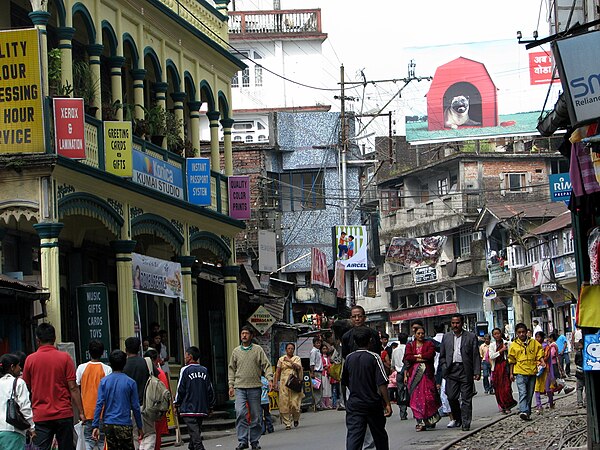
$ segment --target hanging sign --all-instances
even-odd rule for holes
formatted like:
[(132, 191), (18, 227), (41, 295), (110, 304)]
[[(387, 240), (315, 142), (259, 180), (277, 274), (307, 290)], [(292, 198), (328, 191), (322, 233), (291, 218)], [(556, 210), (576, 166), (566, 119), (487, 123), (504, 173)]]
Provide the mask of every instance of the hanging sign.
[(261, 305), (257, 309), (248, 319), (248, 321), (262, 336), (275, 322), (274, 318), (265, 307)]
[(84, 99), (60, 98), (53, 98), (54, 123), (55, 133), (55, 146), (57, 154), (63, 156), (73, 159), (85, 159), (85, 132), (84, 103)]
[(132, 252), (133, 284), (134, 291), (155, 295), (171, 297), (182, 297), (182, 289), (181, 264), (174, 262), (163, 260), (142, 255)]
[(103, 121), (104, 129), (105, 159), (105, 168), (106, 172), (123, 177), (133, 177), (132, 153), (133, 149), (132, 144), (132, 123), (129, 121)]
[(211, 205), (211, 187), (210, 164), (210, 158), (187, 158), (186, 161), (187, 187), (188, 197), (188, 201), (193, 204), (203, 206), (207, 206)]
[(249, 176), (230, 176), (228, 179), (229, 201), (229, 213), (230, 217), (240, 220), (247, 220), (251, 218), (250, 199)]
[(492, 300), (496, 298), (497, 296), (497, 295), (496, 291), (492, 288), (488, 288), (484, 291), (483, 298), (486, 300)]

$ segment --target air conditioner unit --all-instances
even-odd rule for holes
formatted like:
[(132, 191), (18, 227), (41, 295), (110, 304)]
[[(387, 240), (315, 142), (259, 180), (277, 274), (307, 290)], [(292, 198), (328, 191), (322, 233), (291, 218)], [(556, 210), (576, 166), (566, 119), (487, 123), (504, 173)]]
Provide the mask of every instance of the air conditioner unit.
[(484, 239), (484, 235), (482, 231), (472, 232), (472, 239), (473, 241), (482, 240)]

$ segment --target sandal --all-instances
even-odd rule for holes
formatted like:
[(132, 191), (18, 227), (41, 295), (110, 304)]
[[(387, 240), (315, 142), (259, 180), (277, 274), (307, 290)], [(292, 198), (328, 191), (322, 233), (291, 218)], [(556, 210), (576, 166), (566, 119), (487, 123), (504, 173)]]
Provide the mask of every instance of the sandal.
[(417, 424), (415, 428), (415, 431), (419, 432), (424, 431), (425, 431), (426, 428), (425, 425), (421, 424)]

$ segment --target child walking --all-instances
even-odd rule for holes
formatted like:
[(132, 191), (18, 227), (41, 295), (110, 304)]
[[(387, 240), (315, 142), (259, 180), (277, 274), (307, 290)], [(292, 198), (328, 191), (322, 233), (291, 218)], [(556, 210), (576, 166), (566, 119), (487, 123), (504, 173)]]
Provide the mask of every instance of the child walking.
[(274, 429), (270, 412), (269, 390), (268, 381), (266, 377), (263, 374), (261, 377), (262, 388), (261, 395), (261, 405), (263, 413), (262, 428), (262, 434), (274, 432)]

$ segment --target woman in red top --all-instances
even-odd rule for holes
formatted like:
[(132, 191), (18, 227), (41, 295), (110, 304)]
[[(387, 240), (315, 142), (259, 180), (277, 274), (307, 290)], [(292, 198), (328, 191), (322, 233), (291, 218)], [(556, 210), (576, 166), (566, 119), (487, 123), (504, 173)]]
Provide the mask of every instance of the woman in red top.
[[(149, 357), (158, 371), (158, 378), (166, 387), (170, 391), (169, 381), (167, 375), (161, 368), (160, 364), (160, 360), (158, 352), (154, 348), (149, 348), (144, 354), (145, 357)], [(167, 415), (164, 415), (162, 418), (155, 422), (156, 435), (155, 450), (160, 450), (161, 447), (162, 435), (169, 435)]]

